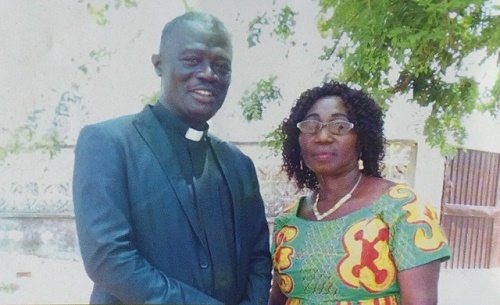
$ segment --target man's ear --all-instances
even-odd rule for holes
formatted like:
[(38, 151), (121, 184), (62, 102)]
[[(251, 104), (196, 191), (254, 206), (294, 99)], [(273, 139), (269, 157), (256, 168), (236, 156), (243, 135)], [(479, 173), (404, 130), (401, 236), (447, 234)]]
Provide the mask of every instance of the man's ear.
[(151, 58), (152, 63), (154, 67), (156, 74), (161, 77), (162, 72), (161, 69), (161, 58), (159, 54), (153, 54)]

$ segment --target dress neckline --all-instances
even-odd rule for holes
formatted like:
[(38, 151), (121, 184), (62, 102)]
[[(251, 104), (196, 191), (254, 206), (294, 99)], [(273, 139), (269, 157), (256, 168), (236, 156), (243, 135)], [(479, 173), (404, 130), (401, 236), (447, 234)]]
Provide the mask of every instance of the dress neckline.
[(298, 203), (294, 205), (294, 206), (290, 212), (298, 219), (305, 222), (310, 223), (331, 223), (342, 220), (347, 217), (349, 217), (355, 214), (363, 212), (367, 210), (371, 210), (374, 206), (391, 192), (394, 188), (403, 186), (404, 187), (409, 187), (407, 184), (397, 183), (385, 191), (380, 194), (373, 202), (366, 206), (356, 210), (350, 213), (334, 219), (328, 220), (321, 220), (321, 221), (310, 219), (306, 219), (298, 215), (300, 208), (306, 199), (306, 195), (302, 196), (298, 199)]

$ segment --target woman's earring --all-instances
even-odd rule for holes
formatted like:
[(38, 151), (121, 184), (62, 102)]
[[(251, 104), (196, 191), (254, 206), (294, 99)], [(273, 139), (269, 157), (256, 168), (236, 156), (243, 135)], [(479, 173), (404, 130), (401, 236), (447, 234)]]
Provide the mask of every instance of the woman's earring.
[(358, 161), (358, 168), (361, 172), (364, 168), (364, 163), (362, 159), (360, 158)]
[(303, 162), (301, 159), (300, 164), (300, 170), (304, 170), (303, 166)]

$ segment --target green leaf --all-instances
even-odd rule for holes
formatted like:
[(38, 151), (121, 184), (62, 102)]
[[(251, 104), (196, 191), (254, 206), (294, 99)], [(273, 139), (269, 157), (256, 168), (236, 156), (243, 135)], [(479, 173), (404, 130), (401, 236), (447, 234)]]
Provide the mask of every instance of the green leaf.
[(246, 120), (249, 121), (261, 120), (263, 111), (266, 107), (266, 105), (274, 101), (278, 103), (282, 98), (280, 90), (275, 84), (276, 76), (269, 76), (268, 80), (259, 80), (255, 87), (252, 91), (245, 90), (244, 94), (239, 103), (242, 109), (243, 115)]
[[(413, 95), (412, 101), (423, 107), (432, 107), (433, 111), (426, 122), (424, 133), (427, 143), (434, 147), (438, 147), (444, 155), (454, 152), (457, 145), (461, 145), (467, 135), (463, 126), (463, 119), (476, 109), (495, 116), (499, 114), (500, 72), (497, 77), (497, 82), (484, 101), (478, 93), (478, 85), (475, 79), (461, 76), (463, 71), (462, 65), (469, 56), (478, 51), (485, 53), (484, 61), (500, 53), (500, 7), (487, 0), (451, 0), (445, 1), (423, 0), (400, 1), (392, 0), (369, 1), (363, 0), (318, 0), (317, 30), (326, 42), (318, 59), (324, 62), (323, 67), (332, 67), (325, 74), (327, 79), (333, 74), (340, 81), (359, 85), (370, 94), (387, 110), (392, 100), (401, 96)], [(272, 14), (268, 26), (274, 26), (274, 37), (278, 40), (293, 41), (294, 29), (300, 27), (295, 17), (300, 14), (287, 5), (278, 16)], [(243, 108), (252, 120), (261, 118), (264, 108), (257, 101)], [(288, 57), (288, 49), (283, 54)]]

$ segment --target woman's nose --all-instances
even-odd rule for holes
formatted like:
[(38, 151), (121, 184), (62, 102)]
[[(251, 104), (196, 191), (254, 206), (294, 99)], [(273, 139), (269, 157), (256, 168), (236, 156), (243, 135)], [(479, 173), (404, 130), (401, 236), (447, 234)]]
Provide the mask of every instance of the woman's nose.
[(328, 126), (322, 126), (322, 127), (318, 132), (316, 136), (317, 140), (320, 141), (325, 142), (331, 142), (333, 139), (334, 137), (335, 136), (328, 131)]

